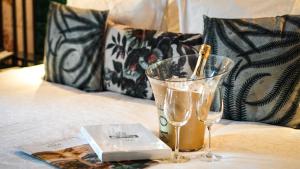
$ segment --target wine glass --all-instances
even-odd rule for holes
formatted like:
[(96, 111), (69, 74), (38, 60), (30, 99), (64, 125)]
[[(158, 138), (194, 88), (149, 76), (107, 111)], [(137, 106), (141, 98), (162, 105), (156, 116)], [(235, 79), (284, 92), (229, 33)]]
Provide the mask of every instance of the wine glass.
[(201, 155), (200, 159), (204, 161), (210, 161), (208, 162), (215, 161), (219, 161), (222, 157), (219, 155), (214, 154), (211, 149), (211, 129), (213, 124), (218, 123), (221, 119), (223, 112), (223, 102), (222, 97), (221, 84), (220, 86), (216, 86), (216, 90), (215, 91), (210, 87), (205, 87), (204, 86), (205, 90), (201, 90), (201, 93), (198, 93), (200, 98), (199, 97), (196, 101), (196, 113), (198, 120), (203, 121), (207, 127), (208, 131), (208, 145), (204, 153), (204, 154)]
[(171, 162), (178, 163), (182, 163), (190, 160), (188, 159), (190, 158), (180, 155), (179, 152), (180, 128), (186, 124), (190, 118), (191, 117), (191, 113), (190, 92), (187, 87), (186, 82), (171, 82), (173, 83), (168, 83), (167, 88), (164, 104), (164, 114), (169, 123), (174, 126), (175, 130), (175, 149), (173, 154), (171, 158)]

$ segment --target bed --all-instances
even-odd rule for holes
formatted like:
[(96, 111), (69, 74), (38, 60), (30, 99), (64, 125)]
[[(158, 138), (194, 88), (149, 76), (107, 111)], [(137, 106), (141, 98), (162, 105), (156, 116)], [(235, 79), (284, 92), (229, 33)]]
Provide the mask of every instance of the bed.
[[(44, 143), (78, 135), (81, 126), (85, 125), (117, 123), (141, 123), (155, 134), (158, 134), (158, 123), (154, 101), (149, 100), (134, 98), (111, 92), (86, 93), (70, 87), (43, 81), (44, 69), (44, 65), (39, 65), (31, 67), (5, 71), (0, 73), (0, 168), (52, 168), (51, 166), (22, 154), (18, 152), (18, 147), (23, 145)], [(221, 123), (214, 126), (212, 134), (213, 147), (215, 151), (222, 154), (224, 158), (220, 162), (212, 163), (208, 163), (197, 160), (197, 155), (201, 152), (187, 153), (192, 159), (190, 162), (183, 164), (162, 164), (156, 165), (151, 168), (206, 168), (247, 168), (251, 169), (274, 168), (295, 169), (299, 167), (300, 163), (299, 158), (300, 150), (299, 146), (300, 140), (300, 130), (264, 124), (247, 122), (238, 122), (226, 120), (222, 120)]]

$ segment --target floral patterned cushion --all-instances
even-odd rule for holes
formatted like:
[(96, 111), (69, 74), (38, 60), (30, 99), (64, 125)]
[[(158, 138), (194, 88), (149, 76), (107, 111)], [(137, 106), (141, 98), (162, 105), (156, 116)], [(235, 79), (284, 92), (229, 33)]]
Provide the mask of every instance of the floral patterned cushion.
[(255, 121), (278, 125), (300, 128), (300, 31), (300, 16), (291, 16), (288, 15), (275, 17), (254, 19), (221, 19), (204, 17), (205, 23), (205, 30), (204, 35), (212, 46), (213, 53), (227, 56), (233, 59), (236, 63), (234, 67), (225, 80), (224, 103), (224, 117), (228, 119), (247, 121)]
[(202, 36), (199, 34), (185, 34), (165, 32), (160, 32), (152, 30), (132, 29), (125, 26), (117, 25), (109, 28), (106, 43), (104, 70), (104, 85), (107, 90), (118, 92), (135, 97), (153, 99), (153, 94), (148, 80), (145, 74), (145, 71), (150, 64), (170, 57), (181, 55), (198, 53), (198, 49), (202, 42)]
[(86, 10), (68, 7), (64, 5), (56, 3), (51, 3), (49, 11), (47, 33), (45, 43), (45, 72), (46, 70), (45, 78), (47, 81), (68, 85), (86, 91), (98, 91), (103, 89), (102, 80), (102, 74), (101, 74), (103, 62), (102, 46), (104, 45), (104, 40), (106, 21), (108, 15), (108, 11), (104, 11)]

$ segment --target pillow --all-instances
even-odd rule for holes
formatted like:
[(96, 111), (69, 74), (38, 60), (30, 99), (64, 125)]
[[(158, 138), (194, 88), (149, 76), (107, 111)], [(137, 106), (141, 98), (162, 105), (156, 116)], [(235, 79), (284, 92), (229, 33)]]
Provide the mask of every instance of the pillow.
[(103, 61), (102, 46), (104, 45), (106, 20), (109, 11), (84, 10), (70, 7), (56, 3), (51, 3), (49, 11), (47, 33), (45, 43), (45, 57), (44, 61), (46, 70), (45, 79), (49, 81), (67, 85), (86, 91), (97, 91), (102, 90), (102, 84), (101, 73)]
[(265, 1), (257, 0), (177, 0), (179, 11), (180, 31), (184, 33), (203, 33), (203, 15), (206, 15), (210, 17), (235, 18), (247, 18), (268, 17), (272, 17), (280, 15), (291, 14), (300, 14), (300, 0), (263, 0)]
[(110, 11), (109, 17), (114, 23), (119, 24), (127, 25), (136, 28), (151, 29), (160, 30), (166, 30), (166, 23), (164, 22), (165, 16), (165, 11), (167, 7), (168, 0), (91, 0), (87, 1), (77, 0), (68, 0), (67, 5), (83, 8), (102, 10), (106, 10), (109, 9)]
[(212, 53), (227, 56), (231, 58), (235, 61), (235, 66), (224, 81), (225, 90), (224, 95), (224, 117), (228, 119), (247, 121), (255, 121), (291, 127), (296, 128), (300, 128), (300, 31), (300, 16), (285, 15), (283, 16), (255, 19), (221, 19), (204, 17), (205, 26), (204, 37), (207, 38), (207, 43), (212, 45)]
[(134, 29), (119, 25), (109, 28), (106, 43), (104, 70), (105, 77), (104, 80), (104, 85), (107, 90), (118, 92), (135, 97), (153, 99), (153, 94), (148, 80), (145, 74), (145, 70), (147, 69), (148, 65), (157, 61), (174, 56), (199, 53), (197, 50), (202, 43), (202, 36), (199, 34), (184, 34), (164, 32), (160, 32), (153, 30)]

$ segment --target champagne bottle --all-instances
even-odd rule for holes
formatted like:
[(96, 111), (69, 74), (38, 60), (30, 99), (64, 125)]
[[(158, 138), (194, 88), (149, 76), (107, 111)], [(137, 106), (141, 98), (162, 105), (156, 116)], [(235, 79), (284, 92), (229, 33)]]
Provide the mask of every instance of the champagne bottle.
[[(201, 98), (201, 93), (194, 92), (191, 94), (192, 100), (191, 117), (187, 123), (181, 128), (180, 137), (180, 151), (196, 151), (202, 148), (204, 143), (205, 130), (205, 126), (203, 122), (197, 119), (196, 109), (197, 103), (196, 105), (197, 100)], [(152, 78), (149, 78), (154, 95), (156, 104), (158, 110), (159, 124), (159, 136), (161, 140), (174, 149), (175, 145), (175, 127), (169, 124), (164, 114), (164, 101), (167, 89), (166, 81), (163, 81)], [(190, 78), (193, 80), (198, 78), (204, 77), (203, 73), (205, 64), (208, 59), (210, 55), (211, 48), (208, 44), (203, 44), (200, 48), (196, 66)], [(208, 111), (208, 107), (203, 106), (202, 111)], [(177, 106), (181, 106), (185, 102), (180, 102)], [(164, 79), (164, 77), (161, 78)]]
[[(192, 93), (192, 108), (191, 117), (187, 123), (180, 129), (180, 151), (188, 152), (192, 151), (196, 151), (202, 148), (204, 143), (205, 130), (205, 126), (203, 122), (197, 119), (196, 108), (196, 99), (200, 98), (199, 93)], [(158, 113), (159, 123), (159, 138), (163, 141), (174, 150), (175, 144), (175, 127), (168, 123), (163, 111), (164, 101), (167, 89), (166, 83), (154, 79), (150, 79), (151, 84), (154, 94)], [(183, 102), (176, 105), (180, 107), (185, 102)]]
[(211, 50), (211, 46), (206, 44), (202, 44), (199, 51), (199, 55), (197, 61), (197, 63), (192, 75), (191, 74), (191, 79), (195, 79), (200, 77), (200, 78), (204, 77), (204, 68), (207, 61), (210, 55)]

